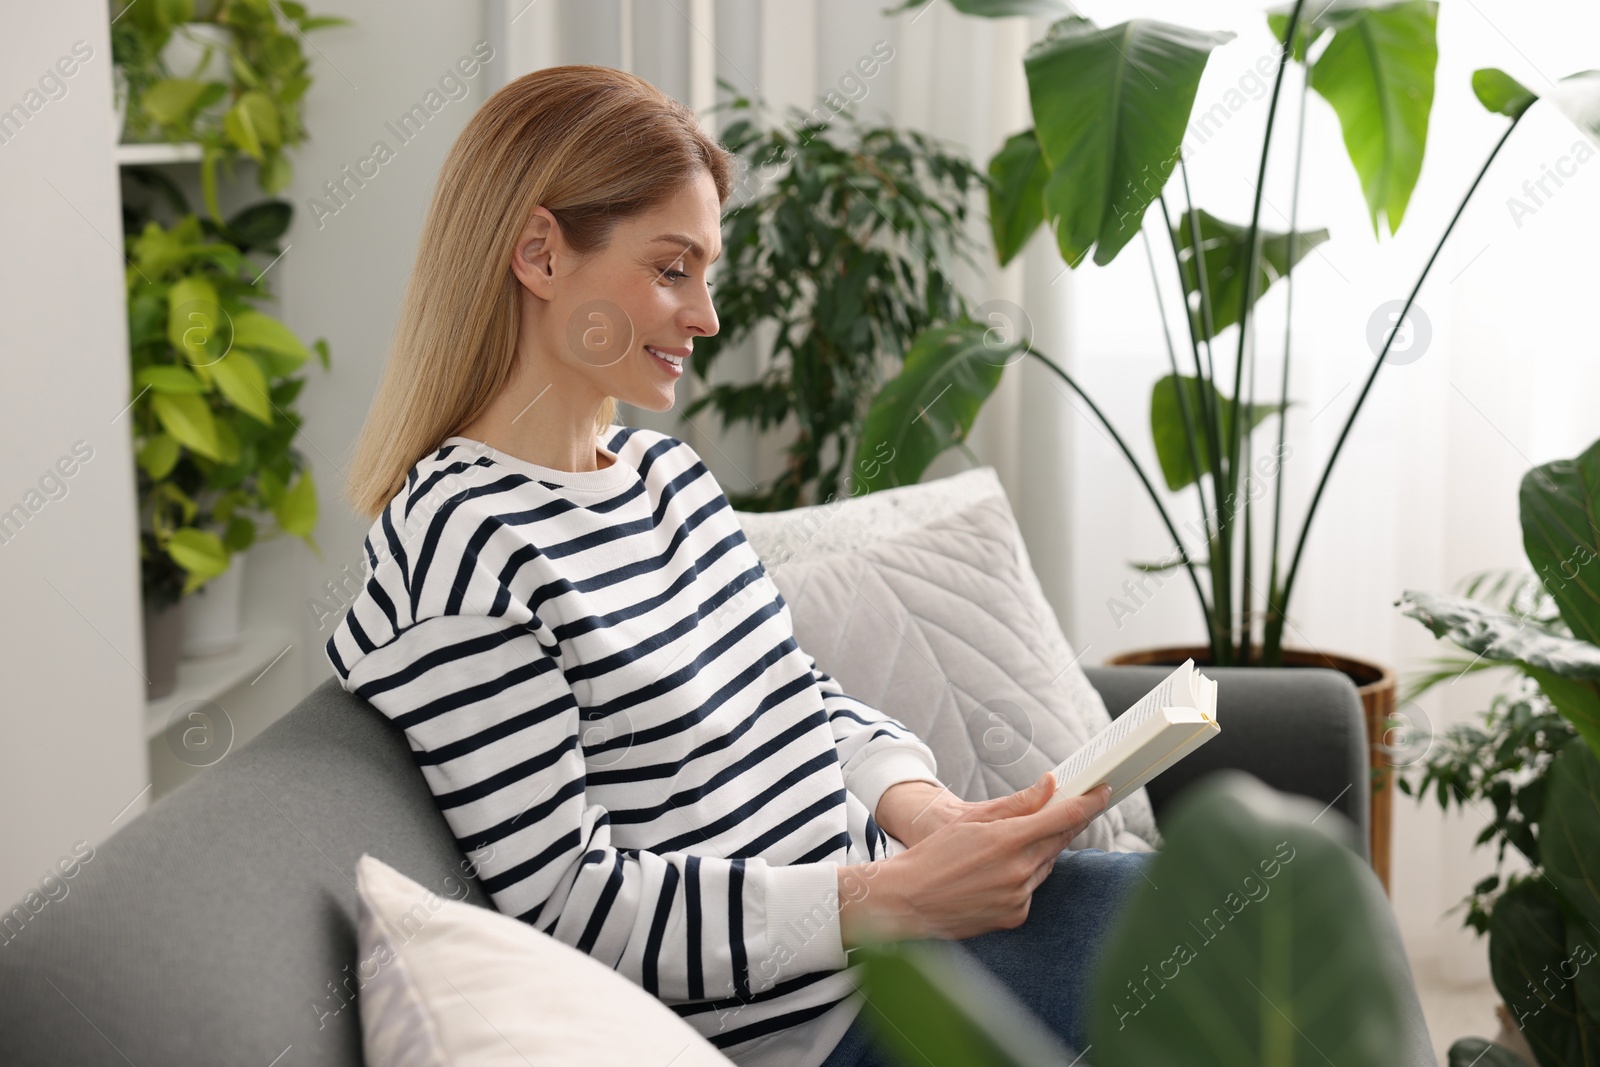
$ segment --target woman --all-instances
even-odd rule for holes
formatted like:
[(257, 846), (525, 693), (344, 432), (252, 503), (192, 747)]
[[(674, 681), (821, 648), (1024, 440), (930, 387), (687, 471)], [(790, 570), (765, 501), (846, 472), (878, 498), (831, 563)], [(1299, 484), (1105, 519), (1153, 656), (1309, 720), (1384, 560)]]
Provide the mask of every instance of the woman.
[[(601, 960), (658, 997), (741, 1064), (871, 1064), (846, 951), (871, 937), (960, 940), (1071, 1041), (1081, 1040), (1083, 983), (1096, 940), (1138, 869), (1140, 856), (1064, 850), (1104, 806), (1103, 790), (1047, 806), (1053, 778), (1006, 798), (965, 804), (940, 784), (932, 750), (898, 721), (853, 699), (795, 643), (788, 607), (748, 543), (716, 480), (688, 444), (659, 432), (613, 425), (615, 400), (666, 412), (695, 341), (718, 332), (706, 271), (720, 254), (720, 211), (732, 188), (732, 156), (701, 132), (692, 112), (636, 77), (603, 67), (541, 69), (499, 90), (470, 121), (445, 162), (423, 232), (397, 336), (349, 475), (351, 501), (374, 522), (366, 544), (372, 576), (325, 648), (344, 685), (401, 725), (444, 816), (496, 907)], [(1023, 923), (1042, 900), (1050, 912)]]

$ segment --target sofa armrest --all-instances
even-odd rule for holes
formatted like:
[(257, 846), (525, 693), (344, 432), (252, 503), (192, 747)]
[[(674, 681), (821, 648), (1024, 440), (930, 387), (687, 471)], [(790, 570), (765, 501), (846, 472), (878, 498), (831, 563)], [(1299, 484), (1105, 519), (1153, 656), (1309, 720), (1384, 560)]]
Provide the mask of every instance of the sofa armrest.
[[(1218, 718), (1221, 734), (1149, 782), (1146, 788), (1158, 821), (1165, 806), (1184, 787), (1211, 771), (1229, 767), (1245, 770), (1277, 790), (1307, 796), (1340, 812), (1354, 824), (1360, 855), (1369, 859), (1370, 779), (1362, 704), (1353, 681), (1338, 671), (1321, 668), (1204, 667), (1204, 673), (1218, 682)], [(1157, 684), (1172, 668), (1155, 666), (1085, 667), (1085, 672), (1114, 719)]]

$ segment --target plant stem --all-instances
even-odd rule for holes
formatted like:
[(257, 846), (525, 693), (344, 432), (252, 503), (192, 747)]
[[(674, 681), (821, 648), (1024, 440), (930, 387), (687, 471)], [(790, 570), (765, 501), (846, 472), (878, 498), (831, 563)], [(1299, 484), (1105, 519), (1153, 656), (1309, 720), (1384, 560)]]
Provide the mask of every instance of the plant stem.
[(1445, 229), (1411, 291), (1373, 366), (1353, 407), (1343, 426), (1314, 493), (1301, 529), (1284, 585), (1281, 602), (1286, 610), (1311, 524), (1334, 465), (1356, 418), (1372, 386), (1398, 331), (1429, 272), (1453, 229), (1492, 162), (1521, 119), (1520, 115), (1513, 117), (1510, 124), (1489, 154)]
[[(1259, 219), (1264, 193), (1264, 183), (1283, 76), (1291, 50), (1288, 43), (1295, 40), (1304, 0), (1295, 0), (1280, 49), (1259, 164), (1250, 226), (1248, 232), (1244, 283), (1241, 289), (1240, 311), (1238, 316), (1239, 340), (1232, 397), (1234, 409), (1228, 451), (1228, 502), (1235, 497), (1240, 437), (1244, 420), (1240, 415), (1238, 402), (1241, 396), (1246, 337), (1250, 323), (1259, 258)], [(1232, 526), (1230, 521), (1219, 523), (1223, 550), (1232, 557)], [(1225, 507), (1221, 516), (1229, 516)]]
[[(1184, 266), (1176, 228), (1172, 225), (1163, 196), (1158, 198), (1184, 294), (1184, 313), (1194, 358), (1197, 377), (1200, 381), (1201, 419), (1207, 438), (1212, 479), (1214, 510), (1203, 517), (1210, 560), (1210, 578), (1215, 597), (1215, 610), (1223, 615), (1208, 621), (1214, 664), (1221, 666), (1230, 663), (1231, 641), (1219, 640), (1216, 635), (1228, 633), (1226, 598), (1228, 567), (1226, 558), (1219, 563), (1218, 538), (1211, 525), (1209, 515), (1216, 512), (1220, 524), (1221, 488), (1225, 483), (1221, 466), (1221, 441), (1209, 340), (1212, 319), (1208, 283), (1201, 249), (1198, 222), (1189, 192), (1186, 167), (1180, 161), (1184, 182), (1190, 236), (1191, 262), (1200, 302), (1202, 325), (1197, 329), (1195, 317), (1188, 305)], [(1200, 356), (1203, 340), (1208, 356), (1204, 362)], [(1195, 476), (1197, 483), (1202, 476), (1196, 464)]]
[(1208, 508), (1200, 473), (1199, 453), (1187, 393), (1183, 386), (1164, 303), (1161, 296), (1159, 279), (1146, 229), (1141, 228), (1140, 232), (1150, 268), (1154, 292), (1173, 375), (1176, 380), (1175, 385), (1193, 474), (1201, 511), (1201, 519), (1209, 540)]
[(1032, 346), (1026, 349), (1027, 354), (1035, 357), (1059, 377), (1086, 403), (1132, 467), (1153, 503), (1175, 544), (1193, 585), (1209, 629), (1212, 614), (1191, 561), (1179, 535), (1151, 482), (1122, 437), (1094, 402), (1063, 369)]
[(1286, 302), (1276, 465), (1272, 530), (1270, 545), (1270, 564), (1261, 660), (1262, 666), (1276, 666), (1281, 663), (1283, 614), (1278, 588), (1284, 469), (1283, 463), (1289, 390), (1292, 313), (1296, 256), (1298, 204), (1301, 184), (1306, 104), (1309, 93), (1309, 67), (1302, 82), (1297, 129), (1296, 151), (1293, 175), (1289, 227), (1288, 275), (1285, 280)]

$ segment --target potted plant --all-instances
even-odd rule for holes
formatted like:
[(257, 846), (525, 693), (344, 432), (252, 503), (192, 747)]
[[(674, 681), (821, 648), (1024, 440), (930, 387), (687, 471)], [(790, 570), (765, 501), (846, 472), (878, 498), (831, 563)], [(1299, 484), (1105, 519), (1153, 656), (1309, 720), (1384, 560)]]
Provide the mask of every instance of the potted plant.
[[(292, 206), (282, 199), (268, 199), (223, 218), (218, 195), (218, 171), (230, 175), (241, 158), (256, 163), (256, 182), (269, 195), (286, 187), (292, 173), (286, 152), (305, 138), (299, 103), (310, 83), (302, 35), (345, 20), (316, 17), (291, 0), (221, 0), (199, 7), (190, 0), (119, 4), (113, 24), (113, 51), (128, 139), (201, 146), (199, 185), (207, 214), (196, 215), (178, 183), (158, 167), (123, 169), (132, 397), (130, 408), (137, 462), (141, 563), (152, 699), (172, 691), (177, 652), (220, 651), (236, 644), (241, 555), (259, 538), (286, 532), (302, 537), (312, 547), (318, 500), (309, 465), (292, 444), (300, 423), (293, 404), (306, 379), (297, 374), (314, 350), (325, 369), (330, 355), (321, 339), (309, 347), (261, 307), (273, 298), (264, 274), (283, 252), (277, 245), (292, 221)], [(208, 598), (220, 612), (178, 623), (185, 600), (221, 575), (231, 588)]]
[[(1155, 272), (1155, 257), (1143, 225), (1148, 208), (1158, 205), (1183, 304), (1182, 344), (1173, 342), (1165, 302), (1158, 302), (1171, 368), (1151, 389), (1151, 431), (1164, 482), (1170, 491), (1193, 489), (1199, 518), (1186, 524), (1197, 544), (1188, 543), (1125, 438), (1063, 368), (1034, 347), (1018, 314), (931, 330), (915, 339), (900, 374), (875, 397), (857, 448), (896, 455), (870, 482), (869, 489), (916, 482), (935, 456), (964, 439), (1007, 364), (1032, 356), (1082, 399), (1133, 468), (1175, 546), (1168, 559), (1135, 567), (1157, 574), (1182, 568), (1197, 597), (1206, 644), (1133, 652), (1111, 662), (1173, 664), (1188, 658), (1217, 665), (1324, 666), (1349, 674), (1361, 693), (1373, 750), (1373, 864), (1387, 886), (1390, 777), (1380, 743), (1394, 708), (1394, 672), (1382, 664), (1285, 647), (1284, 630), (1310, 527), (1351, 428), (1401, 331), (1391, 326), (1374, 347), (1376, 357), (1323, 469), (1286, 561), (1281, 552), (1285, 420), (1289, 410), (1290, 344), (1285, 336), (1279, 397), (1257, 400), (1251, 329), (1258, 298), (1281, 278), (1293, 300), (1293, 267), (1329, 234), (1297, 229), (1304, 121), (1297, 130), (1289, 229), (1274, 233), (1261, 225), (1262, 188), (1287, 67), (1300, 66), (1300, 113), (1313, 90), (1334, 107), (1376, 231), (1382, 214), (1392, 235), (1398, 229), (1420, 169), (1434, 89), (1436, 2), (1348, 0), (1310, 5), (1298, 0), (1267, 15), (1279, 48), (1249, 222), (1224, 219), (1196, 207), (1191, 198), (1183, 143), (1199, 83), (1213, 49), (1234, 36), (1139, 18), (1105, 30), (1074, 14), (1056, 21), (1024, 58), (1035, 126), (1012, 136), (990, 162), (990, 222), (999, 263), (1008, 263), (1040, 227), (1048, 227), (1069, 267), (1109, 263), (1138, 236)], [(1497, 69), (1476, 71), (1471, 88), (1484, 107), (1509, 119), (1392, 321), (1400, 325), (1487, 167), (1537, 96)], [(1587, 72), (1559, 82), (1554, 101), (1590, 135), (1600, 139), (1600, 72)], [(962, 11), (988, 17), (1069, 10), (1052, 0), (951, 0)], [(1271, 478), (1271, 532), (1263, 550), (1254, 537), (1256, 502)], [(1277, 445), (1269, 454), (1253, 455), (1253, 432), (1275, 418)], [(1181, 175), (1176, 218), (1167, 206), (1166, 186)], [(1231, 366), (1221, 339), (1231, 330)]]
[[(1540, 1067), (1600, 1065), (1600, 1000), (1594, 978), (1600, 963), (1600, 661), (1600, 444), (1598, 440), (1574, 460), (1558, 460), (1529, 470), (1519, 489), (1522, 532), (1534, 581), (1498, 584), (1513, 591), (1499, 604), (1468, 596), (1444, 596), (1407, 590), (1398, 603), (1403, 611), (1470, 656), (1441, 658), (1420, 681), (1419, 692), (1466, 671), (1512, 668), (1525, 680), (1521, 689), (1496, 697), (1482, 727), (1457, 727), (1428, 755), (1414, 790), (1423, 796), (1430, 787), (1442, 807), (1491, 805), (1493, 814), (1477, 841), (1498, 845), (1497, 870), (1475, 886), (1466, 903), (1466, 924), (1489, 937), (1490, 969), (1496, 988)], [(1499, 864), (1508, 845), (1522, 854), (1531, 869), (1505, 878)]]
[[(787, 509), (847, 493), (850, 456), (870, 399), (917, 334), (934, 324), (957, 320), (969, 312), (968, 303), (947, 277), (957, 257), (976, 267), (966, 229), (968, 190), (986, 184), (985, 176), (957, 150), (912, 131), (862, 125), (842, 97), (773, 125), (753, 101), (737, 94), (719, 108), (730, 115), (720, 139), (744, 164), (725, 223), (724, 258), (717, 281), (719, 334), (696, 342), (690, 367), (708, 388), (685, 408), (686, 418), (712, 407), (725, 427), (744, 421), (766, 431), (792, 417), (796, 425), (782, 471), (767, 483), (728, 495), (735, 507), (748, 512)], [(765, 372), (756, 381), (710, 383), (716, 358), (764, 325), (773, 327)], [(881, 41), (859, 69), (866, 78), (880, 71), (886, 45)]]

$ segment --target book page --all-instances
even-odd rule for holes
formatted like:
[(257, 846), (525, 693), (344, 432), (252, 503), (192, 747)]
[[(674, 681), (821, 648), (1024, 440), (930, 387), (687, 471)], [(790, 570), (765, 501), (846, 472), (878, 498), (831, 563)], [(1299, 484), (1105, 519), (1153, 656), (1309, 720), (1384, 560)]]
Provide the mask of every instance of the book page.
[(1167, 706), (1186, 706), (1192, 702), (1192, 685), (1183, 687), (1191, 691), (1182, 700), (1173, 701), (1174, 690), (1180, 682), (1192, 680), (1192, 658), (1178, 667), (1128, 710), (1116, 718), (1057, 768), (1056, 777), (1058, 786), (1069, 781)]

